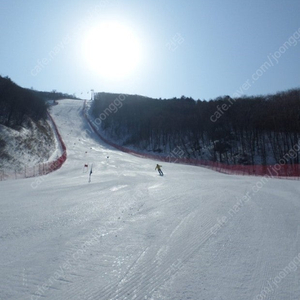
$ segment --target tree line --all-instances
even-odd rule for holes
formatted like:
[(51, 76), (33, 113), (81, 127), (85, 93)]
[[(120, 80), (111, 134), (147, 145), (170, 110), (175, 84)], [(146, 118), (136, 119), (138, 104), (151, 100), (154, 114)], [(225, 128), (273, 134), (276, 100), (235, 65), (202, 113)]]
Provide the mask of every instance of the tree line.
[(43, 91), (39, 91), (31, 89), (30, 91), (34, 94), (47, 101), (48, 100), (53, 100), (70, 99), (78, 99), (74, 94), (72, 95), (66, 93), (58, 92), (55, 90), (50, 91), (52, 92)]
[(27, 89), (22, 88), (16, 84), (9, 78), (0, 76), (0, 124), (10, 127), (22, 125), (26, 118), (29, 117), (36, 121), (46, 117), (47, 110), (47, 106), (45, 101), (38, 95)]
[[(264, 165), (277, 163), (299, 142), (300, 132), (300, 89), (294, 89), (270, 95), (235, 98), (228, 96), (223, 96), (208, 101), (204, 100), (195, 100), (189, 97), (166, 99), (154, 99), (136, 95), (124, 95), (104, 93), (95, 94), (95, 99), (91, 108), (92, 114), (104, 132), (111, 140), (116, 141), (126, 146), (132, 146), (144, 151), (155, 152), (174, 157), (204, 159), (231, 164), (260, 164)], [(299, 152), (289, 158), (287, 163), (294, 164), (300, 163)]]

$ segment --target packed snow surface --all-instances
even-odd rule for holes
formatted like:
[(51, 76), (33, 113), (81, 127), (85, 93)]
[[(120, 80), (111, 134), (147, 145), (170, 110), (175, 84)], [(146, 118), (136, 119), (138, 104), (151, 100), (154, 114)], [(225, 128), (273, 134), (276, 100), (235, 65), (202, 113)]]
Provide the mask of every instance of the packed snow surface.
[[(62, 100), (51, 111), (67, 147), (68, 158), (61, 169), (44, 177), (5, 181), (0, 182), (1, 195), (0, 206), (0, 300), (47, 299), (51, 300), (84, 299), (111, 299), (234, 300), (257, 299), (300, 300), (300, 181), (274, 179), (263, 177), (245, 177), (225, 175), (203, 168), (184, 165), (162, 163), (165, 176), (161, 177), (154, 169), (157, 162), (120, 152), (103, 143), (92, 131), (80, 113), (84, 102), (73, 100)], [(91, 183), (88, 177), (92, 166)]]

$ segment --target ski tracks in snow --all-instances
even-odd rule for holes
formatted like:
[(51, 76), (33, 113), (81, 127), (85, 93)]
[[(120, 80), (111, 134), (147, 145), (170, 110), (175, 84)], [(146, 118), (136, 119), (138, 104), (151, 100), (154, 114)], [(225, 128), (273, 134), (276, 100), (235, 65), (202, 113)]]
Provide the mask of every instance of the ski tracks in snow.
[[(112, 273), (106, 275), (110, 279), (106, 285), (101, 284), (102, 288), (97, 285), (101, 274), (94, 273), (94, 276), (89, 276), (89, 286), (94, 287), (90, 289), (85, 289), (82, 280), (79, 284), (73, 283), (67, 283), (68, 287), (62, 288), (59, 299), (97, 299), (112, 300), (135, 299), (151, 299), (152, 295), (158, 293), (159, 287), (163, 285), (179, 272), (184, 267), (186, 262), (192, 257), (211, 236), (210, 228), (213, 226), (213, 221), (198, 210), (191, 212), (187, 209), (181, 219), (178, 217), (169, 227), (161, 232), (161, 236), (155, 244), (149, 243), (144, 249), (137, 243), (133, 247), (135, 259), (130, 259), (120, 262), (120, 271), (115, 270), (120, 274), (113, 279)], [(188, 234), (190, 230), (194, 231), (197, 226), (201, 229), (198, 236)], [(89, 265), (88, 260), (84, 264), (85, 266)], [(131, 245), (129, 243), (123, 247)]]
[[(214, 225), (211, 219), (197, 211), (187, 213), (185, 217), (181, 220), (170, 230), (164, 233), (159, 245), (151, 245), (141, 252), (137, 260), (129, 267), (122, 279), (88, 295), (86, 299), (107, 299), (111, 300), (132, 299), (150, 299), (153, 294), (158, 292), (159, 287), (163, 285), (168, 281), (182, 269), (187, 261), (192, 257), (211, 236), (210, 228)], [(199, 226), (199, 235), (196, 236), (188, 234), (191, 226)]]
[[(83, 131), (88, 126), (72, 107), (83, 105), (77, 101), (67, 101), (52, 109), (69, 150), (68, 161), (61, 169), (49, 176), (40, 187), (40, 192), (33, 192), (27, 188), (25, 179), (18, 182), (24, 194), (24, 201), (30, 205), (19, 210), (10, 201), (7, 205), (13, 218), (17, 216), (28, 216), (26, 221), (8, 220), (0, 239), (3, 244), (1, 287), (0, 299), (29, 300), (45, 299), (68, 300), (97, 300), (212, 299), (255, 299), (266, 287), (270, 279), (274, 279), (298, 253), (300, 248), (299, 211), (298, 199), (293, 202), (289, 199), (299, 194), (298, 185), (270, 181), (271, 189), (267, 184), (223, 224), (216, 228), (217, 217), (228, 216), (228, 211), (238, 202), (234, 197), (243, 195), (257, 180), (217, 174), (205, 169), (169, 164), (165, 166), (169, 176), (161, 179), (152, 169), (153, 161), (133, 157), (98, 144), (93, 134)], [(299, 299), (299, 271), (287, 274), (278, 287), (266, 295), (265, 299)], [(93, 181), (89, 184), (80, 172), (86, 162), (94, 162)], [(29, 217), (40, 211), (40, 216), (34, 221)], [(5, 192), (12, 198), (12, 187)], [(295, 190), (288, 195), (291, 186)], [(93, 151), (95, 144), (99, 151)], [(64, 264), (71, 265), (68, 270)]]

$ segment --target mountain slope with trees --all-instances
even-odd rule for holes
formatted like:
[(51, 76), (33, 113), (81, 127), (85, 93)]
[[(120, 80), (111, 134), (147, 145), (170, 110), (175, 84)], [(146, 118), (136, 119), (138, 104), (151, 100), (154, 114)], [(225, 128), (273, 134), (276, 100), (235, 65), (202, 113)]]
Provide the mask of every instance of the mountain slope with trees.
[(37, 95), (26, 89), (24, 89), (19, 86), (12, 81), (8, 77), (4, 78), (0, 76), (0, 124), (2, 124), (9, 127), (14, 126), (18, 126), (22, 125), (25, 121), (26, 117), (29, 117), (35, 120), (40, 120), (46, 118), (47, 108), (46, 103)]
[[(235, 99), (227, 96), (208, 101), (203, 101), (185, 97), (169, 99), (153, 99), (136, 95), (125, 95), (102, 93), (96, 94), (91, 109), (91, 113), (94, 119), (94, 124), (97, 124), (108, 138), (125, 146), (130, 146), (143, 151), (159, 153), (166, 156), (203, 159), (222, 162), (228, 164), (275, 164), (298, 144), (300, 135), (300, 89), (295, 89), (271, 95), (250, 97), (243, 97)], [(299, 164), (299, 152), (288, 158), (287, 163), (292, 164)]]
[(48, 159), (55, 149), (55, 140), (50, 126), (47, 121), (47, 106), (45, 100), (35, 93), (27, 89), (22, 88), (16, 84), (9, 78), (0, 76), (0, 171), (18, 171), (22, 169), (26, 166), (31, 166)]
[(66, 93), (58, 92), (55, 90), (50, 91), (52, 92), (40, 91), (39, 91), (31, 89), (30, 91), (37, 96), (47, 101), (52, 100), (52, 101), (56, 100), (67, 99), (78, 99), (75, 95), (71, 95)]

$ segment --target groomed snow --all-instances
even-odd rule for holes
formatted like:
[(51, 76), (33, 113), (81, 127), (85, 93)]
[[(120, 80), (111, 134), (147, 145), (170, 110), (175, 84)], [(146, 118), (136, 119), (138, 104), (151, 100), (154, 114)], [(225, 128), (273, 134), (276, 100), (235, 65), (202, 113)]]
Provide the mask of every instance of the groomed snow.
[[(83, 101), (64, 100), (52, 109), (51, 114), (56, 122), (67, 147), (68, 158), (62, 168), (44, 177), (15, 180), (0, 182), (1, 197), (0, 204), (0, 300), (35, 299), (63, 300), (72, 299), (116, 299), (229, 300), (264, 299), (293, 300), (300, 299), (300, 181), (272, 179), (260, 177), (243, 177), (226, 175), (202, 168), (183, 165), (163, 163), (164, 177), (160, 177), (154, 169), (157, 162), (119, 152), (106, 145), (93, 134), (89, 134), (90, 129), (80, 113)], [(88, 180), (91, 164), (93, 168), (90, 184)], [(85, 163), (89, 165), (88, 170), (84, 170)]]

